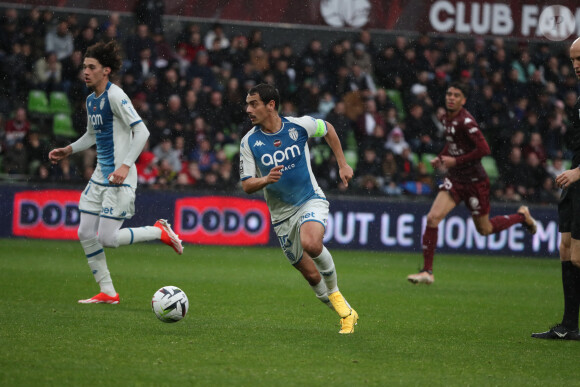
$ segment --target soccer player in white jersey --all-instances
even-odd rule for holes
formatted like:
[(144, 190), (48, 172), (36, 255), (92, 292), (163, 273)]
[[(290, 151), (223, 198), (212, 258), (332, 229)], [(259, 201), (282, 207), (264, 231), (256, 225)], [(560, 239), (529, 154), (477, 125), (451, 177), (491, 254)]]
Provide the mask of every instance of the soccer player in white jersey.
[(112, 281), (107, 265), (103, 247), (114, 247), (152, 240), (160, 240), (174, 249), (178, 254), (182, 254), (183, 248), (181, 242), (166, 220), (160, 219), (152, 226), (120, 229), (124, 221), (133, 217), (137, 176), (135, 162), (142, 150), (149, 136), (149, 131), (133, 107), (131, 101), (120, 87), (110, 82), (109, 77), (121, 68), (121, 57), (117, 43), (113, 41), (108, 43), (98, 43), (88, 48), (84, 56), (83, 71), (86, 85), (94, 92), (87, 97), (86, 104), (88, 116), (87, 131), (77, 141), (65, 147), (53, 149), (48, 155), (52, 163), (56, 163), (72, 154), (85, 150), (96, 144), (97, 152), (97, 166), (81, 196), (79, 204), (80, 220), (78, 235), (94, 277), (100, 288), (100, 293), (89, 299), (79, 300), (79, 303), (97, 303), (118, 304), (120, 300)]
[(310, 137), (324, 137), (338, 161), (340, 178), (347, 187), (353, 175), (353, 170), (346, 162), (339, 139), (333, 126), (325, 121), (307, 116), (296, 118), (279, 116), (278, 111), (280, 99), (278, 92), (272, 85), (260, 84), (248, 90), (246, 111), (254, 126), (243, 138), (240, 145), (240, 175), (243, 190), (249, 194), (262, 190), (269, 208), (274, 229), (287, 259), (306, 279), (319, 299), (326, 304), (340, 316), (341, 334), (353, 333), (358, 320), (358, 314), (348, 303), (339, 290), (337, 283), (337, 276), (332, 256), (323, 244), (323, 240), (329, 209), (329, 205), (312, 172), (307, 141)]

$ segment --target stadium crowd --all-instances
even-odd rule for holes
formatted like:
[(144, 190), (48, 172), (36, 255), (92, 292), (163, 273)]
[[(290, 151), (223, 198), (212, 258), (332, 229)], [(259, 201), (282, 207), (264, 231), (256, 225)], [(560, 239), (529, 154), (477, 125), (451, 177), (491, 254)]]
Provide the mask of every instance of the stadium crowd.
[[(431, 168), (428, 159), (441, 150), (445, 141), (439, 118), (444, 112), (445, 87), (452, 81), (460, 81), (470, 90), (466, 108), (475, 116), (493, 152), (484, 162), (492, 181), (494, 199), (553, 204), (560, 194), (552, 179), (569, 165), (565, 136), (580, 92), (565, 49), (555, 52), (549, 44), (506, 43), (502, 38), (487, 40), (480, 38), (453, 40), (423, 34), (412, 40), (404, 36), (394, 36), (389, 44), (377, 44), (369, 31), (361, 30), (354, 39), (340, 37), (326, 47), (315, 37), (305, 47), (268, 42), (259, 28), (248, 34), (227, 34), (219, 22), (205, 30), (195, 23), (187, 24), (175, 39), (165, 36), (160, 10), (149, 14), (135, 11), (135, 27), (128, 34), (117, 12), (105, 18), (89, 17), (82, 24), (77, 13), (58, 18), (51, 10), (5, 8), (0, 23), (0, 144), (1, 172), (6, 177), (24, 176), (34, 182), (82, 183), (91, 175), (96, 161), (94, 151), (52, 167), (47, 161), (48, 148), (75, 140), (86, 128), (86, 88), (82, 74), (83, 52), (96, 41), (117, 39), (123, 45), (124, 68), (115, 81), (123, 88), (151, 132), (150, 141), (137, 162), (140, 185), (153, 188), (238, 190), (237, 162), (239, 141), (251, 125), (244, 112), (246, 91), (261, 81), (276, 85), (282, 97), (281, 115), (310, 115), (334, 123), (346, 153), (355, 170), (355, 191), (371, 195), (433, 195), (441, 176)], [(313, 141), (311, 145), (312, 164), (322, 188), (328, 192), (345, 190), (338, 178), (338, 167), (327, 147)], [(55, 92), (64, 92), (70, 105), (71, 130), (58, 131), (54, 112), (36, 110), (30, 93), (37, 89), (48, 97)]]

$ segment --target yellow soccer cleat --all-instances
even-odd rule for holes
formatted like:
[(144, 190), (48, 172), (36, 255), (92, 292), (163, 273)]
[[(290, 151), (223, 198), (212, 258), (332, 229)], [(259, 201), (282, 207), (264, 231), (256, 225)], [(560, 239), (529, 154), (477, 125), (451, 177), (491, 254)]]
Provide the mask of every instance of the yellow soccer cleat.
[(337, 291), (328, 295), (329, 299), (333, 306), (335, 310), (341, 318), (345, 318), (351, 314), (351, 308), (347, 305), (346, 301), (340, 292), (341, 291)]
[(353, 309), (351, 309), (351, 312), (349, 316), (345, 317), (340, 320), (341, 325), (341, 329), (338, 334), (349, 334), (354, 333), (354, 326), (357, 325), (358, 319), (359, 317), (357, 312)]

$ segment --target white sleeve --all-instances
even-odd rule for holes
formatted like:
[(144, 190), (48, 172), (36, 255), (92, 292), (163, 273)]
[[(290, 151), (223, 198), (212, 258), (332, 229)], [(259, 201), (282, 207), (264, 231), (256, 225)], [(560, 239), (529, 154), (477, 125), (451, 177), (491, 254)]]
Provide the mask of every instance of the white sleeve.
[(134, 108), (130, 99), (121, 89), (117, 87), (109, 92), (109, 102), (112, 110), (115, 116), (119, 117), (124, 124), (128, 127), (133, 127), (143, 121), (139, 115)]
[(94, 145), (96, 142), (96, 136), (93, 131), (87, 130), (83, 136), (82, 136), (73, 143), (71, 144), (70, 145), (72, 149), (72, 153), (76, 153), (87, 149)]
[(140, 122), (133, 127), (133, 137), (130, 148), (123, 162), (126, 165), (130, 167), (134, 164), (137, 159), (142, 151), (150, 134), (147, 128), (143, 122)]
[(255, 162), (254, 157), (248, 143), (248, 136), (245, 136), (242, 140), (240, 146), (240, 164), (239, 168), (240, 172), (240, 180), (242, 181), (252, 177), (256, 177), (257, 175)]
[(324, 137), (328, 132), (325, 121), (321, 119), (316, 119), (310, 116), (304, 116), (300, 117), (284, 117), (288, 120), (305, 128), (308, 133), (309, 137)]

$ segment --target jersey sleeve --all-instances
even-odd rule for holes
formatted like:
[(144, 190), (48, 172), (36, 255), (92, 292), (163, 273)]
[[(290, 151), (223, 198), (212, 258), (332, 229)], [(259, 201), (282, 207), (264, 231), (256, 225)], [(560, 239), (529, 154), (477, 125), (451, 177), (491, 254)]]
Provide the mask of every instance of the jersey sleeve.
[(239, 168), (240, 176), (240, 180), (243, 181), (253, 177), (257, 176), (256, 166), (254, 157), (249, 145), (249, 134), (242, 139), (240, 146), (240, 163)]
[(142, 121), (141, 117), (139, 115), (134, 108), (130, 99), (121, 89), (117, 89), (116, 92), (111, 92), (109, 95), (109, 101), (113, 114), (120, 118), (121, 120), (126, 126), (131, 128)]
[(324, 120), (320, 119), (316, 119), (310, 116), (303, 116), (301, 117), (285, 117), (289, 121), (301, 126), (305, 129), (310, 137), (324, 137), (328, 133), (328, 129)]
[(490, 148), (483, 134), (474, 120), (470, 118), (466, 118), (464, 124), (464, 129), (468, 138), (474, 145), (474, 150), (466, 154), (456, 157), (457, 164), (463, 164), (474, 160), (478, 160), (485, 156), (489, 155), (491, 152)]

